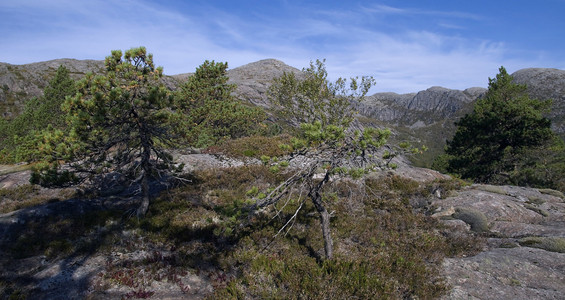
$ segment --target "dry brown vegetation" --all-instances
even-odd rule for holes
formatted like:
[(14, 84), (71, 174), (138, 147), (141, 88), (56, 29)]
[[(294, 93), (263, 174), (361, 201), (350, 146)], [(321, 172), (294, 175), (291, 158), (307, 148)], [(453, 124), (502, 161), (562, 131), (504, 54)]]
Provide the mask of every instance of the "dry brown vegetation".
[[(101, 255), (106, 257), (106, 265), (91, 280), (91, 297), (103, 297), (108, 290), (119, 291), (124, 298), (144, 298), (159, 295), (154, 283), (167, 284), (179, 295), (196, 293), (197, 286), (190, 286), (185, 279), (191, 276), (200, 276), (212, 288), (199, 290), (198, 295), (211, 298), (282, 299), (341, 299), (378, 297), (382, 299), (416, 298), (429, 299), (440, 296), (449, 289), (440, 271), (443, 257), (473, 254), (482, 248), (483, 239), (475, 235), (454, 234), (429, 215), (426, 204), (415, 207), (410, 203), (425, 203), (437, 188), (447, 191), (460, 188), (461, 182), (447, 180), (423, 184), (391, 174), (376, 174), (357, 180), (345, 179), (332, 181), (322, 197), (332, 215), (331, 222), (335, 247), (334, 259), (323, 260), (324, 246), (316, 211), (311, 203), (306, 202), (293, 223), (276, 235), (296, 211), (298, 194), (290, 194), (289, 200), (256, 214), (248, 210), (253, 197), (261, 197), (260, 191), (267, 191), (286, 178), (284, 172), (274, 172), (264, 165), (250, 165), (241, 167), (202, 171), (191, 177), (193, 183), (163, 192), (152, 204), (146, 217), (141, 219), (131, 217), (121, 209), (87, 211), (82, 214), (47, 216), (30, 222), (14, 233), (13, 242), (8, 249), (14, 265), (19, 260), (41, 255), (53, 261), (79, 255)], [(36, 296), (23, 275), (17, 278), (0, 278), (3, 296)], [(276, 157), (281, 138), (246, 138), (236, 143), (241, 150), (268, 144)], [(25, 193), (11, 196), (25, 198), (34, 193), (34, 187), (26, 186), (9, 193)], [(116, 259), (116, 252), (130, 258), (141, 252), (149, 254), (140, 258)], [(265, 151), (258, 148), (253, 156), (265, 155)]]

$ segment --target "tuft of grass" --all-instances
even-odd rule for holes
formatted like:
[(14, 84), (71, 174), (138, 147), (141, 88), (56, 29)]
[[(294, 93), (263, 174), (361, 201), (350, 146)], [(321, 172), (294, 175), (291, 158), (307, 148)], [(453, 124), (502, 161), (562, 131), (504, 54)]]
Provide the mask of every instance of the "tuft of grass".
[(70, 254), (71, 254), (74, 249), (74, 247), (70, 240), (65, 239), (61, 239), (59, 240), (55, 240), (48, 243), (44, 252), (44, 254), (48, 259), (52, 259), (58, 256), (66, 256)]
[(494, 193), (502, 195), (507, 195), (507, 193), (503, 188), (499, 186), (487, 185), (478, 185), (477, 184), (476, 189), (481, 190), (487, 192)]
[(49, 202), (69, 199), (75, 196), (75, 190), (70, 188), (61, 190), (57, 193), (57, 197), (46, 195), (38, 185), (25, 184), (17, 187), (4, 189), (0, 189), (0, 213), (6, 213), (20, 209), (47, 203)]
[(521, 246), (537, 248), (552, 252), (565, 253), (565, 238), (561, 237), (526, 237), (519, 240), (518, 242)]
[(565, 195), (560, 191), (555, 190), (551, 189), (538, 189), (538, 190), (540, 193), (549, 195), (557, 197), (563, 199), (565, 199)]
[(485, 215), (481, 212), (475, 209), (471, 208), (464, 207), (460, 207), (456, 208), (456, 212), (452, 216), (456, 219), (462, 220), (463, 221), (471, 226), (471, 230), (475, 232), (489, 232), (489, 226), (488, 221)]
[(533, 211), (543, 216), (544, 217), (548, 217), (549, 215), (550, 214), (546, 211), (533, 205), (526, 203), (524, 205), (525, 208)]
[(541, 205), (545, 203), (546, 201), (543, 199), (538, 197), (532, 196), (530, 197), (528, 197), (528, 201), (525, 203), (536, 205)]
[(457, 191), (462, 189), (462, 188), (470, 185), (470, 183), (458, 178), (453, 177), (449, 179), (442, 179), (436, 180), (428, 184), (428, 189), (430, 193), (440, 192), (436, 194), (443, 199), (447, 198), (454, 195)]
[(273, 157), (281, 156), (289, 154), (291, 150), (290, 148), (281, 146), (290, 144), (291, 138), (289, 135), (281, 135), (272, 137), (258, 136), (250, 136), (226, 141), (218, 147), (218, 151), (234, 157), (246, 157), (261, 158), (262, 156)]
[(0, 165), (0, 176), (5, 175), (12, 173), (24, 171), (29, 170), (33, 167), (32, 166), (28, 164), (18, 164), (14, 165)]
[(24, 300), (29, 298), (26, 293), (27, 292), (23, 291), (17, 287), (15, 287), (13, 283), (6, 282), (2, 280), (0, 280), (0, 296), (2, 299), (17, 300)]
[(521, 285), (520, 281), (514, 278), (511, 278), (510, 281), (510, 285), (513, 286), (521, 286)]
[(519, 246), (520, 245), (512, 241), (504, 241), (506, 242), (502, 242), (499, 246), (501, 248), (515, 248)]

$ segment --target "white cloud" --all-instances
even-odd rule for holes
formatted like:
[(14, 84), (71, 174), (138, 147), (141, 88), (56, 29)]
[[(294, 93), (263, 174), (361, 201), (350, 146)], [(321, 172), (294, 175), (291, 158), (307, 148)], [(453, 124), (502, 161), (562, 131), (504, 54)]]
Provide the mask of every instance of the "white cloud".
[[(293, 14), (293, 18), (268, 16), (242, 17), (214, 7), (195, 7), (189, 11), (178, 10), (139, 0), (119, 1), (94, 0), (90, 1), (52, 1), (49, 5), (42, 1), (20, 1), (0, 3), (0, 10), (12, 14), (10, 20), (0, 21), (0, 25), (20, 26), (20, 31), (17, 27), (0, 29), (0, 33), (7, 33), (0, 48), (1, 59), (11, 63), (22, 63), (66, 57), (78, 58), (103, 59), (113, 49), (122, 49), (143, 45), (154, 54), (157, 65), (163, 65), (167, 74), (191, 72), (206, 59), (229, 62), (231, 68), (266, 58), (277, 58), (297, 68), (307, 66), (309, 60), (327, 57), (327, 67), (331, 77), (362, 75), (374, 75), (377, 81), (376, 91), (414, 92), (435, 85), (461, 89), (473, 86), (486, 86), (488, 77), (495, 76), (500, 65), (505, 65), (508, 69), (532, 66), (532, 59), (512, 59), (508, 57), (510, 51), (500, 42), (467, 38), (448, 34), (451, 30), (444, 32), (429, 31), (409, 27), (392, 32), (373, 24), (370, 13), (390, 14), (432, 14), (467, 19), (479, 19), (475, 15), (458, 12), (444, 12), (404, 9), (380, 5), (367, 8), (359, 7), (348, 10), (328, 10)], [(541, 63), (549, 59), (540, 54), (533, 62)], [(33, 15), (31, 32), (25, 21)], [(458, 27), (456, 20), (450, 19), (449, 27)]]
[(379, 4), (375, 4), (368, 6), (362, 6), (362, 11), (366, 13), (382, 14), (387, 15), (420, 15), (437, 16), (464, 19), (480, 20), (483, 18), (481, 16), (474, 14), (458, 11), (446, 11), (430, 10), (415, 8), (401, 8), (395, 7)]

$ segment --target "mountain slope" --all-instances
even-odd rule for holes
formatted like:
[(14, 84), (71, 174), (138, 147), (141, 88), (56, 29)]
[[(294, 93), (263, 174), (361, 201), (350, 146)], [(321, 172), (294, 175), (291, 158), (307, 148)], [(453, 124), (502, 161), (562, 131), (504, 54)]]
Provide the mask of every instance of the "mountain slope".
[[(360, 115), (370, 123), (394, 128), (398, 133), (398, 139), (407, 139), (428, 145), (430, 149), (421, 165), (428, 165), (432, 157), (442, 151), (446, 140), (452, 137), (456, 129), (454, 122), (467, 113), (471, 111), (474, 101), (485, 93), (486, 88), (474, 87), (462, 91), (439, 87), (432, 87), (426, 90), (411, 94), (379, 93), (367, 97), (365, 102), (357, 105)], [(42, 95), (42, 91), (60, 64), (67, 67), (75, 79), (82, 77), (87, 72), (99, 73), (104, 71), (103, 61), (87, 60), (59, 59), (50, 61), (23, 65), (12, 65), (0, 62), (0, 114), (8, 118), (18, 113), (29, 98)], [(237, 85), (236, 93), (241, 98), (253, 104), (268, 108), (272, 105), (267, 100), (266, 92), (272, 80), (286, 72), (293, 72), (299, 74), (300, 70), (274, 59), (266, 59), (228, 70), (229, 82)], [(555, 131), (565, 138), (565, 70), (531, 68), (517, 71), (513, 75), (518, 83), (526, 84), (532, 97), (543, 99), (553, 99), (553, 108), (549, 115)], [(173, 90), (191, 74), (187, 73), (171, 76), (165, 76), (163, 80), (166, 86)]]
[[(43, 89), (47, 86), (49, 81), (54, 75), (59, 66), (62, 65), (69, 69), (71, 78), (77, 80), (83, 77), (86, 73), (91, 72), (99, 74), (104, 72), (104, 61), (100, 60), (57, 59), (48, 61), (21, 65), (14, 65), (0, 62), (0, 86), (2, 90), (0, 93), (0, 116), (9, 118), (18, 114), (23, 107), (25, 102), (33, 97), (37, 97), (43, 95)], [(178, 82), (189, 75), (178, 75), (176, 76), (165, 76), (163, 81), (168, 88), (173, 89), (180, 83)]]
[(228, 76), (230, 79), (228, 83), (237, 85), (236, 93), (242, 98), (256, 105), (264, 107), (270, 107), (271, 105), (267, 100), (266, 92), (273, 79), (281, 76), (285, 73), (299, 73), (300, 70), (287, 65), (283, 62), (275, 59), (265, 59), (236, 68), (232, 69), (228, 71)]
[(5, 63), (0, 63), (0, 86), (3, 90), (0, 93), (0, 115), (4, 117), (11, 117), (18, 114), (26, 101), (30, 98), (40, 96), (59, 66), (63, 65), (69, 69), (72, 78), (77, 79), (83, 76), (88, 72), (102, 72), (104, 67), (103, 61), (89, 60), (60, 59), (50, 61), (20, 65), (13, 65)]

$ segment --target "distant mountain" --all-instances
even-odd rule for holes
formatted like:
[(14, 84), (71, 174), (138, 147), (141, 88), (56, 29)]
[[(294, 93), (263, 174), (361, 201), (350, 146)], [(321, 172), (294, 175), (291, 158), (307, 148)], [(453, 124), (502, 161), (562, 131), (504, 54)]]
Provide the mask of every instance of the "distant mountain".
[(237, 86), (236, 92), (238, 96), (254, 104), (267, 108), (271, 106), (267, 99), (266, 92), (273, 79), (279, 77), (286, 72), (300, 73), (300, 70), (287, 65), (283, 62), (275, 59), (265, 59), (236, 68), (232, 69), (228, 71), (229, 83), (236, 84)]
[(50, 61), (20, 65), (13, 65), (5, 63), (0, 63), (0, 87), (2, 90), (0, 93), (0, 115), (6, 117), (10, 117), (18, 113), (28, 99), (41, 95), (43, 90), (60, 65), (66, 66), (69, 70), (72, 77), (76, 79), (80, 78), (89, 71), (96, 72), (102, 72), (104, 67), (104, 61), (86, 60), (60, 59)]
[(415, 93), (401, 95), (393, 93), (378, 93), (368, 97), (360, 106), (360, 111), (363, 115), (384, 121), (392, 125), (413, 128), (418, 128), (431, 125), (435, 123), (459, 117), (462, 112), (467, 112), (474, 101), (485, 93), (486, 89), (482, 88), (472, 88), (462, 91), (449, 89), (441, 87), (431, 87), (429, 89)]
[[(428, 145), (431, 149), (424, 159), (426, 165), (430, 159), (442, 150), (446, 140), (451, 138), (455, 131), (455, 121), (472, 110), (473, 103), (486, 92), (486, 88), (474, 87), (462, 91), (439, 87), (432, 87), (426, 90), (411, 94), (379, 93), (370, 96), (362, 103), (356, 105), (365, 122), (394, 128), (399, 139), (408, 139)], [(71, 72), (71, 76), (78, 79), (89, 71), (100, 73), (104, 71), (103, 61), (87, 60), (59, 59), (50, 61), (23, 65), (12, 65), (0, 62), (0, 114), (5, 117), (17, 114), (25, 102), (32, 97), (41, 95), (42, 91), (60, 64), (66, 66)], [(286, 72), (300, 74), (300, 70), (274, 59), (266, 59), (228, 70), (229, 82), (237, 85), (236, 93), (241, 98), (253, 104), (268, 108), (272, 106), (267, 99), (266, 92), (272, 80)], [(565, 70), (532, 68), (519, 70), (513, 74), (517, 83), (527, 84), (531, 97), (542, 99), (553, 99), (553, 107), (549, 116), (553, 123), (553, 129), (565, 138)], [(166, 86), (172, 90), (192, 74), (190, 73), (167, 76), (163, 79)]]
[[(24, 103), (29, 99), (42, 95), (43, 90), (54, 75), (61, 64), (70, 70), (70, 76), (74, 79), (81, 79), (88, 71), (97, 74), (104, 72), (104, 61), (100, 60), (57, 59), (48, 61), (21, 65), (14, 65), (0, 62), (0, 88), (2, 89), (0, 93), (0, 116), (6, 117), (10, 117), (18, 114), (23, 107)], [(178, 84), (178, 78), (183, 78), (182, 74), (175, 76), (167, 76), (164, 81), (168, 88), (174, 89)]]

